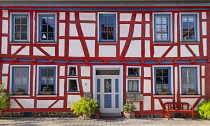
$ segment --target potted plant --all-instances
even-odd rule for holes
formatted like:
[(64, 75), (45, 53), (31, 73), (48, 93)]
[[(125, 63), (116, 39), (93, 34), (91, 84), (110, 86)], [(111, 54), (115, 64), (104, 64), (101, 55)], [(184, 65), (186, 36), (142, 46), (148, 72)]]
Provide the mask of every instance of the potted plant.
[(13, 93), (16, 95), (23, 95), (24, 93), (24, 89), (20, 88), (19, 88)]
[(168, 89), (164, 88), (160, 88), (158, 92), (159, 95), (166, 95), (168, 93)]
[(3, 110), (5, 110), (10, 106), (9, 93), (4, 91), (3, 86), (3, 84), (0, 80), (0, 115), (1, 115)]
[(45, 95), (50, 95), (52, 93), (52, 89), (47, 86), (45, 87), (43, 87), (43, 89), (42, 94)]
[(81, 99), (79, 101), (75, 102), (72, 103), (72, 106), (70, 110), (71, 110), (75, 111), (73, 113), (77, 115), (80, 115), (79, 118), (84, 119), (90, 119), (90, 118), (93, 113), (94, 115), (97, 109), (98, 103), (97, 105), (97, 100), (86, 97), (81, 97)]
[(193, 89), (189, 88), (187, 92), (186, 90), (186, 94), (191, 95), (195, 94), (196, 93), (195, 89)]
[(134, 110), (136, 110), (135, 104), (134, 106), (133, 103), (129, 101), (127, 101), (126, 104), (123, 105), (123, 108), (124, 116), (129, 119), (132, 118), (136, 117), (135, 116)]

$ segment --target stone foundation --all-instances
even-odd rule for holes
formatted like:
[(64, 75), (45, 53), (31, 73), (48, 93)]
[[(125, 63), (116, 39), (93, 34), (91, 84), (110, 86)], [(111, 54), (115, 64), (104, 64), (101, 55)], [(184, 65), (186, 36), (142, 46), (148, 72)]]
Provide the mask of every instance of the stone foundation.
[(2, 112), (1, 118), (2, 117), (76, 117), (75, 113), (74, 115), (73, 112)]

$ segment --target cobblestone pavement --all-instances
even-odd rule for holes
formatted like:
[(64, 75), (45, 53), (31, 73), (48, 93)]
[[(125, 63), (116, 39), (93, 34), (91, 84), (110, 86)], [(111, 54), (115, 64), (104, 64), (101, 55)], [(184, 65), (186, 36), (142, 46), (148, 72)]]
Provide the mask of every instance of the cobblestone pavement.
[(178, 118), (174, 118), (170, 120), (168, 120), (165, 118), (152, 118), (148, 119), (142, 118), (131, 119), (119, 118), (110, 120), (100, 119), (85, 120), (81, 120), (77, 118), (59, 117), (51, 117), (53, 118), (44, 117), (40, 118), (36, 117), (8, 117), (1, 117), (0, 120), (0, 126), (210, 126), (210, 120), (205, 120), (197, 119), (195, 120)]

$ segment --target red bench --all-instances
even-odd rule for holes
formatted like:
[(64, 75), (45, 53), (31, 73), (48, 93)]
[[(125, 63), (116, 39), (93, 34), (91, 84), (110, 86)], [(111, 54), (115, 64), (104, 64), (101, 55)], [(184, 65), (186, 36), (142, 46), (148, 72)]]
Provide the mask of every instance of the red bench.
[(175, 103), (177, 102), (166, 102), (168, 103), (164, 103), (164, 107), (165, 107), (163, 110), (163, 116), (168, 118), (169, 121), (170, 117), (170, 114), (173, 113), (179, 113), (188, 114), (186, 115), (190, 114), (192, 115), (191, 117), (193, 121), (194, 119), (194, 107), (193, 105), (189, 105), (189, 103), (181, 102)]

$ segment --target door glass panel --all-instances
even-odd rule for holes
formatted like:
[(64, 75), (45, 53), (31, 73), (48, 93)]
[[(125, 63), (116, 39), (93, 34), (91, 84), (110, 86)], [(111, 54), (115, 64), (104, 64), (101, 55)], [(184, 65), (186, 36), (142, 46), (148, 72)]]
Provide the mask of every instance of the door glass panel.
[(107, 93), (112, 92), (111, 79), (104, 79), (104, 92)]

